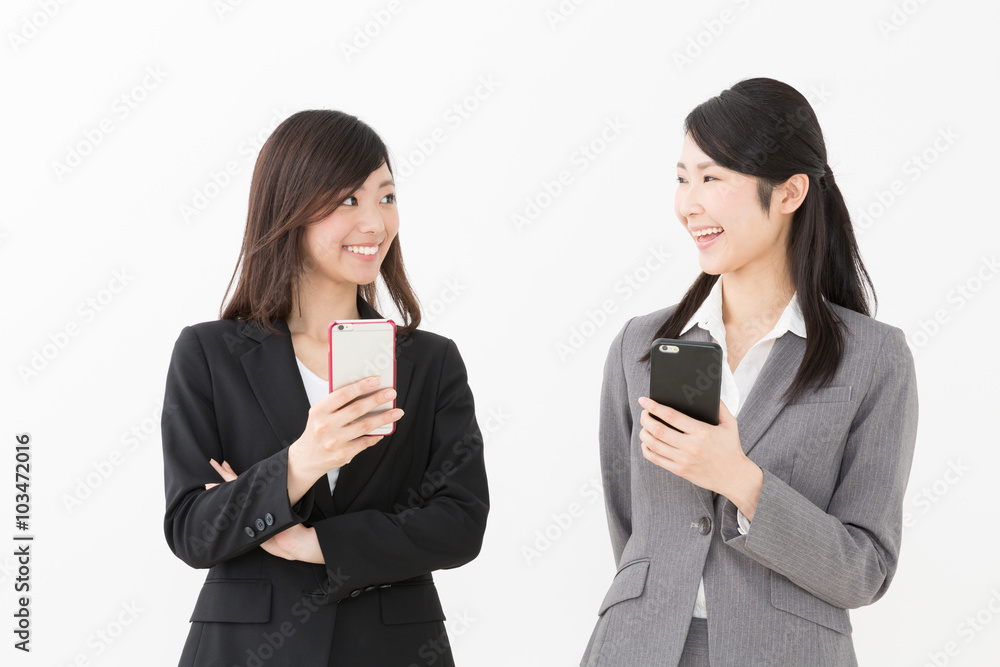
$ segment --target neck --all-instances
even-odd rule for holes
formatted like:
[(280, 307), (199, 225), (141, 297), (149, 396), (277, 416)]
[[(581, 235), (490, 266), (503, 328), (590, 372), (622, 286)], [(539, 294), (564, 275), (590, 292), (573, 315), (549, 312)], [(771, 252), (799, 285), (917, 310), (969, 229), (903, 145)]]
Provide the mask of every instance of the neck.
[(790, 301), (795, 289), (786, 267), (781, 270), (755, 270), (750, 267), (744, 267), (739, 270), (724, 274), (719, 278), (722, 282), (722, 308), (723, 322), (727, 329), (731, 326), (742, 329), (760, 330), (761, 336), (772, 327)]
[(327, 342), (329, 323), (335, 320), (361, 319), (357, 306), (358, 286), (352, 283), (334, 285), (326, 284), (320, 285), (303, 276), (298, 293), (294, 296), (292, 308), (287, 320), (289, 330), (292, 335), (303, 335), (322, 343)]

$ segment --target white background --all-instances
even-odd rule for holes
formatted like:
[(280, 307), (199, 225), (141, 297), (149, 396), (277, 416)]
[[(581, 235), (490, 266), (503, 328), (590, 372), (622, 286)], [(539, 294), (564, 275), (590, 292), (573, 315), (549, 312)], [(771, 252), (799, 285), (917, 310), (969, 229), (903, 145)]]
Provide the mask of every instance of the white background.
[[(0, 217), (3, 331), (0, 473), (0, 632), (4, 664), (175, 665), (204, 572), (190, 569), (169, 552), (162, 532), (163, 488), (158, 418), (169, 354), (183, 325), (215, 318), (241, 244), (251, 170), (260, 144), (280, 120), (303, 108), (336, 108), (357, 115), (378, 131), (396, 156), (402, 249), (424, 310), (426, 328), (455, 339), (466, 362), (486, 440), (493, 509), (481, 557), (463, 568), (436, 574), (459, 665), (576, 665), (614, 570), (599, 487), (596, 410), (607, 344), (628, 318), (674, 304), (698, 272), (696, 250), (672, 213), (682, 120), (691, 108), (745, 77), (768, 76), (789, 82), (812, 100), (823, 128), (834, 173), (855, 219), (860, 246), (880, 299), (878, 318), (905, 329), (915, 353), (920, 396), (919, 436), (905, 508), (910, 518), (895, 582), (881, 602), (851, 614), (861, 665), (988, 665), (1000, 654), (1000, 570), (997, 566), (997, 308), (996, 128), (998, 6), (985, 2), (733, 2), (686, 3), (586, 1), (563, 17), (552, 2), (426, 0), (379, 2), (69, 3), (6, 2), (2, 16), (3, 213)], [(32, 654), (13, 650), (14, 435), (32, 435)], [(609, 138), (588, 161), (579, 151), (607, 128)], [(572, 182), (553, 198), (544, 189), (565, 169)], [(556, 518), (579, 509), (564, 529)], [(518, 230), (514, 214), (534, 216)], [(232, 161), (235, 176), (218, 176)]]

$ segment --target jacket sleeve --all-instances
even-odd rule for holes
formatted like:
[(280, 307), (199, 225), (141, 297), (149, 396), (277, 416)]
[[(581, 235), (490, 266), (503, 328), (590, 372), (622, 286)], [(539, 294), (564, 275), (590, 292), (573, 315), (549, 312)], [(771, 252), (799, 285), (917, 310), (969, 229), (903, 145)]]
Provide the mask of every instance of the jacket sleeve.
[(871, 382), (850, 427), (835, 487), (826, 512), (766, 469), (761, 495), (747, 536), (738, 532), (735, 506), (726, 500), (723, 517), (722, 538), (732, 547), (767, 566), (829, 604), (849, 610), (875, 602), (886, 592), (896, 570), (902, 533), (902, 506), (914, 450), (917, 425), (917, 389), (913, 360), (902, 331), (892, 327), (883, 340), (874, 364)]
[(166, 507), (164, 529), (169, 548), (182, 560), (195, 568), (207, 568), (250, 551), (280, 531), (305, 520), (312, 506), (311, 492), (292, 508), (287, 493), (287, 447), (238, 473), (238, 478), (206, 490), (204, 484), (222, 481), (210, 464), (210, 457), (220, 462), (226, 457), (218, 432), (211, 371), (196, 330), (185, 326), (175, 344), (167, 375), (161, 430), (164, 464)]
[(601, 393), (599, 428), (599, 446), (606, 511), (615, 562), (619, 566), (622, 553), (631, 534), (631, 453), (632, 413), (623, 367), (622, 350), (625, 333), (632, 320), (629, 320), (612, 342), (605, 364)]
[(396, 511), (362, 510), (322, 519), (314, 523), (328, 575), (326, 601), (331, 603), (347, 597), (352, 591), (407, 579), (439, 569), (458, 567), (474, 559), (480, 552), (486, 526), (489, 503), (482, 437), (476, 418), (473, 394), (468, 384), (466, 368), (454, 342), (449, 340), (444, 354), (433, 419), (429, 462), (419, 487), (407, 490), (405, 505), (397, 504)]

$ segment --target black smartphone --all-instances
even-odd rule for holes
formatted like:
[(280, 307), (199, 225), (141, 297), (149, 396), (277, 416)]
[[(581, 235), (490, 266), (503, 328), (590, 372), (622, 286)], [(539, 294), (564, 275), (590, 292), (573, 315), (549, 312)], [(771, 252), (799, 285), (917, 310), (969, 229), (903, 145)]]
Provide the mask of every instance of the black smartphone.
[(649, 397), (658, 403), (675, 409), (695, 419), (718, 426), (723, 356), (721, 346), (713, 342), (705, 342), (658, 338), (652, 344), (650, 354), (650, 386)]

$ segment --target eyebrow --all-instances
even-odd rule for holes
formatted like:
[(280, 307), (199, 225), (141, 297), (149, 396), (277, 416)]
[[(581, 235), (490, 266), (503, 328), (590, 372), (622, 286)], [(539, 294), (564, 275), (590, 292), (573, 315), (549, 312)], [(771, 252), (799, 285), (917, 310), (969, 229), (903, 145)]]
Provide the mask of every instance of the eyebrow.
[[(390, 178), (384, 181), (376, 187), (377, 190), (390, 185), (394, 186), (394, 180)], [(364, 183), (355, 191), (364, 191), (365, 189)]]
[[(715, 161), (710, 160), (710, 161), (703, 162), (696, 165), (697, 169), (703, 169), (710, 166), (718, 166)], [(685, 165), (681, 162), (677, 162), (677, 167), (684, 169), (686, 169)]]

